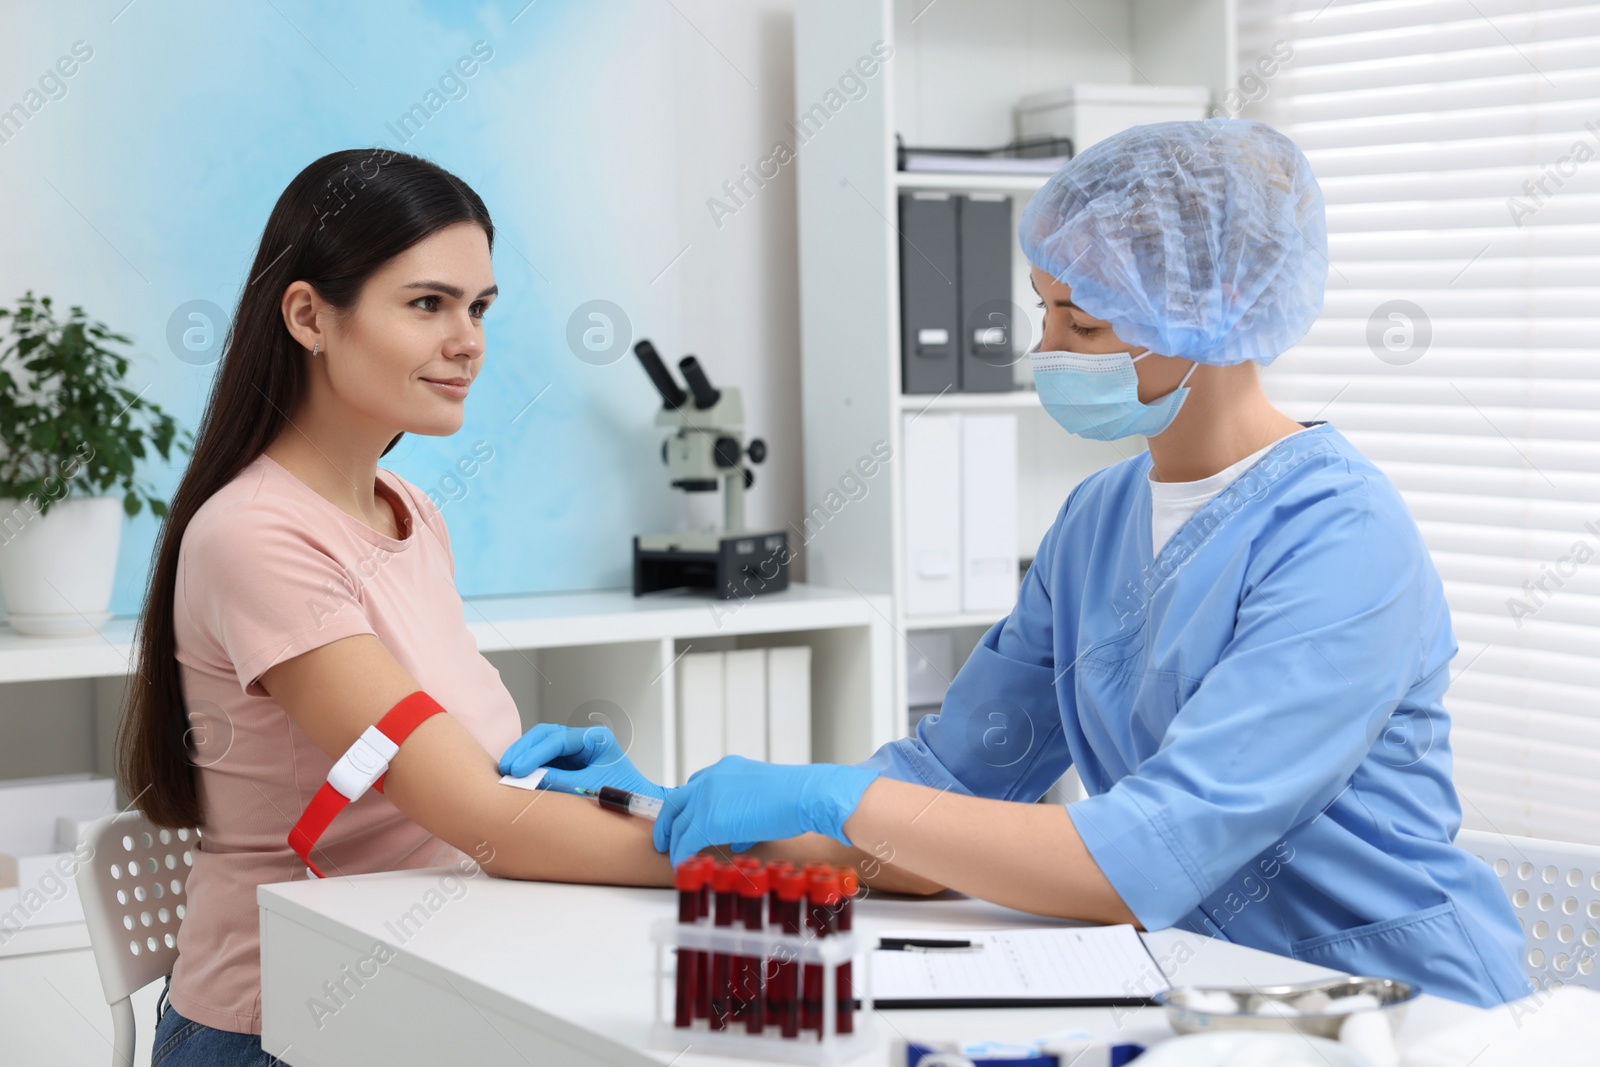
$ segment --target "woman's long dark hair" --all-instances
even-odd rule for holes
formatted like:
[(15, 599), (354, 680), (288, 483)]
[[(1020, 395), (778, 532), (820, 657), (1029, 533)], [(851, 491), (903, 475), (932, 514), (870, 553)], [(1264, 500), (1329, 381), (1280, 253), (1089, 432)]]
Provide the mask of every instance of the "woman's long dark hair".
[(182, 689), (173, 622), (178, 553), (187, 526), (201, 505), (231, 480), (277, 436), (300, 401), (306, 382), (306, 350), (289, 334), (280, 309), (288, 285), (303, 279), (342, 314), (353, 310), (365, 282), (389, 260), (440, 229), (459, 222), (477, 223), (493, 243), (493, 225), (481, 198), (460, 179), (422, 158), (381, 149), (352, 149), (325, 155), (302, 170), (281, 194), (270, 215), (226, 339), (220, 367), (197, 433), (192, 456), (159, 532), (137, 635), (137, 668), (130, 676), (117, 741), (118, 777), (127, 797), (157, 825), (175, 828), (205, 825), (187, 741), (191, 724)]

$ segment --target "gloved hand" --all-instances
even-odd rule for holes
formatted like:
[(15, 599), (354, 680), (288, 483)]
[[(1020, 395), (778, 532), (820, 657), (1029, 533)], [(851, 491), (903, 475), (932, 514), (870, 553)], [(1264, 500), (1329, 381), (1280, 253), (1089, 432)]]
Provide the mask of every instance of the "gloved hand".
[(631, 762), (609, 728), (604, 726), (574, 727), (541, 722), (508, 747), (499, 760), (500, 774), (525, 777), (541, 766), (549, 766), (543, 784), (557, 790), (571, 790), (578, 787), (595, 790), (607, 785), (660, 799), (665, 797), (667, 791), (644, 777)]
[(843, 827), (878, 772), (860, 767), (834, 764), (780, 765), (730, 755), (692, 775), (686, 784), (668, 791), (654, 829), (653, 842), (658, 851), (669, 852), (674, 867), (706, 846), (776, 840), (807, 832), (824, 833), (849, 846)]

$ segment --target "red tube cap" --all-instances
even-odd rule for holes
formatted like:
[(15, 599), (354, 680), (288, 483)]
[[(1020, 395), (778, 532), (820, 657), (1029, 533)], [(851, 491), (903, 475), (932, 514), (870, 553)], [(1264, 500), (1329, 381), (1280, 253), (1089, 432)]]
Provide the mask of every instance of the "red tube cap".
[(737, 891), (743, 897), (757, 897), (764, 896), (769, 888), (769, 876), (766, 870), (758, 866), (736, 868), (741, 876), (738, 882)]
[(714, 893), (727, 893), (734, 892), (742, 878), (742, 872), (730, 864), (715, 864), (711, 870), (711, 883)]
[(799, 901), (804, 897), (806, 888), (806, 877), (803, 872), (791, 869), (778, 871), (774, 877), (774, 884), (780, 899), (787, 901)]
[(813, 904), (826, 905), (835, 905), (841, 898), (841, 889), (839, 875), (830, 865), (824, 870), (812, 872), (807, 878), (807, 895)]
[(692, 860), (688, 860), (678, 866), (675, 871), (674, 885), (676, 889), (684, 891), (696, 891), (705, 883), (705, 871), (702, 865)]

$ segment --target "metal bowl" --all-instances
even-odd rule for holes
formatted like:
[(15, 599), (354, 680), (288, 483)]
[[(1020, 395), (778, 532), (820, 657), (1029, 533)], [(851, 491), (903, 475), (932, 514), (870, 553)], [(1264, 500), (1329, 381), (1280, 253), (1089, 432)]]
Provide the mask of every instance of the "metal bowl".
[[(1156, 994), (1153, 999), (1164, 1008), (1170, 1025), (1179, 1033), (1201, 1033), (1222, 1030), (1297, 1031), (1309, 1035), (1337, 1039), (1341, 1025), (1353, 1011), (1337, 1011), (1337, 1000), (1366, 993), (1376, 998), (1379, 1006), (1374, 1009), (1387, 1019), (1392, 1033), (1401, 1024), (1406, 1004), (1419, 995), (1420, 990), (1403, 981), (1373, 977), (1350, 976), (1295, 984), (1246, 988), (1182, 987)], [(1231, 997), (1236, 1009), (1233, 1013), (1205, 1009), (1203, 999), (1214, 999), (1219, 993)], [(1297, 1009), (1294, 1015), (1272, 1014), (1262, 1006), (1270, 1001)]]

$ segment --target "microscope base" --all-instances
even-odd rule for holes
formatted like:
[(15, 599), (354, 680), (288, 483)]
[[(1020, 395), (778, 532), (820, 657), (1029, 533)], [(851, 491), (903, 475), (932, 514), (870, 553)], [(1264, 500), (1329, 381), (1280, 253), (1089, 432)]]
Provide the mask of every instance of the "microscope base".
[(787, 589), (790, 555), (785, 531), (731, 535), (712, 533), (680, 533), (643, 535), (634, 537), (633, 592), (635, 596), (662, 589), (680, 588), (703, 589), (722, 599), (742, 598)]

